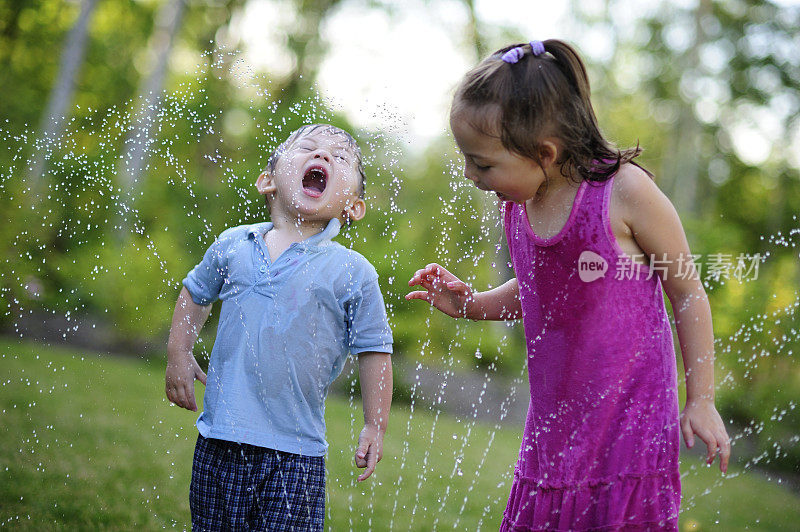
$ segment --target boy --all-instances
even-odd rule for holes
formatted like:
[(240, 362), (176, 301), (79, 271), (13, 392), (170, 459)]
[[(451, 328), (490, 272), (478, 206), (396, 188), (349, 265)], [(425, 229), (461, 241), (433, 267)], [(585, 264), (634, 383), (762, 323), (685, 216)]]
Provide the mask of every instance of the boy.
[[(225, 229), (186, 278), (175, 308), (169, 340), (165, 390), (169, 401), (196, 412), (192, 381), (196, 378), (206, 385), (204, 408), (196, 423), (199, 433), (194, 454), (190, 494), (193, 529), (323, 530), (325, 497), (325, 440), (324, 401), (330, 384), (340, 373), (347, 353), (358, 354), (364, 416), (364, 425), (355, 455), (356, 466), (365, 469), (357, 481), (369, 478), (380, 460), (392, 394), (392, 339), (375, 269), (363, 256), (332, 241), (342, 223), (360, 220), (365, 215), (364, 176), (360, 149), (349, 133), (325, 124), (301, 126), (275, 151), (255, 183), (259, 193), (265, 195), (272, 221)], [(216, 340), (210, 357), (207, 380), (192, 354), (192, 347), (215, 299), (223, 300)]]

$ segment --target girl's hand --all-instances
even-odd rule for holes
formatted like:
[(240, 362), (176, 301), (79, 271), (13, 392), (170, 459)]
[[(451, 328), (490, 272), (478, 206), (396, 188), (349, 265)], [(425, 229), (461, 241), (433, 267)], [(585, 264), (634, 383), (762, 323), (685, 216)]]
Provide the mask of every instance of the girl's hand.
[(375, 425), (367, 424), (363, 428), (359, 437), (359, 443), (355, 455), (355, 462), (357, 467), (367, 469), (357, 478), (358, 482), (365, 480), (374, 472), (376, 465), (382, 458), (383, 431)]
[(186, 357), (173, 357), (181, 362), (174, 362), (172, 357), (168, 362), (165, 377), (166, 385), (165, 389), (167, 397), (171, 402), (183, 408), (194, 411), (197, 411), (194, 393), (194, 379), (200, 380), (205, 386), (206, 382), (206, 375), (199, 366), (194, 358), (191, 354)]
[(415, 273), (409, 282), (409, 286), (421, 285), (426, 291), (416, 291), (405, 295), (406, 300), (419, 299), (426, 301), (447, 315), (455, 318), (468, 317), (471, 304), (475, 301), (471, 288), (440, 265), (433, 263)]
[(720, 471), (726, 473), (731, 452), (730, 441), (722, 420), (715, 407), (713, 400), (702, 399), (687, 401), (680, 418), (680, 427), (688, 449), (694, 445), (693, 434), (697, 434), (706, 444), (708, 449), (707, 463), (711, 465), (716, 454), (720, 454)]

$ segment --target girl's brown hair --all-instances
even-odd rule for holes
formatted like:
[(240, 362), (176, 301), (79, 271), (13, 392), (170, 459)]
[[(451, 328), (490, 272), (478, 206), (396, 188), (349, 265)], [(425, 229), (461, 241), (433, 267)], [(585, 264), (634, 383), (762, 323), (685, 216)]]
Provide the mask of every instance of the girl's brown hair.
[[(564, 177), (578, 176), (581, 180), (604, 181), (611, 177), (623, 163), (630, 162), (643, 151), (638, 147), (620, 150), (602, 136), (591, 102), (589, 82), (584, 64), (573, 47), (563, 41), (551, 39), (543, 41), (545, 52), (535, 56), (530, 44), (514, 44), (501, 49), (486, 58), (466, 74), (456, 90), (451, 111), (452, 115), (468, 110), (473, 127), (485, 134), (499, 137), (503, 146), (508, 150), (541, 163), (538, 150), (540, 139), (546, 136), (554, 136), (561, 141), (559, 161)], [(503, 53), (520, 46), (523, 53), (516, 64), (502, 60)]]

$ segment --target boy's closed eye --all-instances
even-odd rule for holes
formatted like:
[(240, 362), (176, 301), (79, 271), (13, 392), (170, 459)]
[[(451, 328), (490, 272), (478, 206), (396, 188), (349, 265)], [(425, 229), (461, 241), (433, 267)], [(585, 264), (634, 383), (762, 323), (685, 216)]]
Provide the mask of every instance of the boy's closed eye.
[[(349, 162), (349, 158), (347, 152), (337, 152), (333, 154), (333, 157), (342, 162), (347, 163)], [(317, 146), (310, 143), (306, 143), (298, 145), (298, 149), (305, 152), (309, 152), (317, 149)]]

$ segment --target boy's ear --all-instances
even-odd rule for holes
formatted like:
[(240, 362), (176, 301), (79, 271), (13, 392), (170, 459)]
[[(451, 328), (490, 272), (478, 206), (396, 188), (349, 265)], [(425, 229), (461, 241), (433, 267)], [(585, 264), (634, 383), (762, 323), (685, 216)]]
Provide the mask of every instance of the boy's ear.
[(269, 174), (267, 170), (264, 170), (258, 177), (255, 184), (259, 194), (266, 195), (274, 193), (276, 189), (273, 176)]
[(353, 203), (344, 209), (343, 213), (346, 221), (356, 221), (360, 220), (365, 216), (366, 212), (366, 203), (361, 197), (354, 199)]

